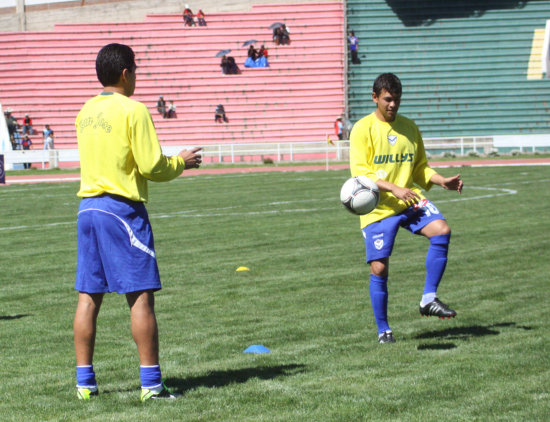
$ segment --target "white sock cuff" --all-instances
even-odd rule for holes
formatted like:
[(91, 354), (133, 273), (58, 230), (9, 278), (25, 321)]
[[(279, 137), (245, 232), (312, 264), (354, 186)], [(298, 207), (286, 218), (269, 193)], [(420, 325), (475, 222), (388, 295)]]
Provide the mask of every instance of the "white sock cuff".
[(424, 294), (420, 303), (420, 306), (424, 307), (425, 306), (435, 300), (436, 297), (437, 299), (437, 295), (434, 291), (433, 293)]
[(86, 388), (92, 390), (90, 391), (94, 391), (98, 389), (97, 385), (81, 385), (77, 384), (76, 387), (77, 388)]

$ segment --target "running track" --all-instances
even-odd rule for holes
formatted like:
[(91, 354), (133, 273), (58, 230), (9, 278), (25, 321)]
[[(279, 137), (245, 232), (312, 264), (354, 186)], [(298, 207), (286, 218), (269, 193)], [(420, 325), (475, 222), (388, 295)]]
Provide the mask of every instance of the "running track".
[[(317, 164), (315, 165), (283, 166), (281, 167), (265, 167), (213, 168), (206, 167), (201, 169), (196, 169), (184, 171), (183, 176), (213, 175), (222, 174), (280, 172), (291, 172), (322, 171), (327, 169), (326, 164)], [(461, 167), (465, 166), (474, 167), (520, 166), (521, 165), (550, 165), (550, 158), (522, 158), (520, 159), (482, 160), (470, 160), (435, 162), (430, 162), (430, 166), (434, 168), (440, 168)], [(80, 173), (67, 173), (65, 174), (24, 175), (18, 176), (6, 176), (6, 185), (44, 183), (48, 183), (74, 181), (80, 181)], [(329, 164), (328, 170), (343, 170), (349, 167), (347, 164)]]

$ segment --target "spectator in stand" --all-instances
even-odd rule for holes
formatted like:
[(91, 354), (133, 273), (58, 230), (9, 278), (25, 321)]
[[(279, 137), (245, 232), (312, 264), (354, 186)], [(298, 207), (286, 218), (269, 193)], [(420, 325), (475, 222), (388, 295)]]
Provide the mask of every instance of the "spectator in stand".
[(245, 67), (256, 67), (256, 61), (257, 55), (258, 53), (254, 47), (254, 45), (250, 45), (247, 54), (248, 56), (244, 64)]
[(18, 127), (19, 125), (15, 116), (11, 113), (14, 111), (10, 108), (8, 108), (5, 113), (5, 116), (8, 122)]
[(195, 26), (195, 23), (193, 17), (193, 13), (188, 4), (186, 4), (183, 13), (184, 26)]
[(17, 149), (17, 144), (15, 138), (16, 133), (17, 135), (18, 125), (16, 118), (11, 114), (12, 110), (8, 108), (4, 113), (7, 127), (8, 129), (10, 140), (12, 144), (12, 149)]
[(54, 148), (54, 132), (52, 131), (50, 131), (44, 142), (44, 150), (53, 150)]
[(215, 122), (218, 123), (228, 123), (228, 119), (223, 105), (221, 104), (220, 104), (216, 107), (215, 114)]
[(24, 116), (22, 131), (23, 135), (26, 135), (28, 132), (31, 136), (32, 135), (34, 134), (34, 130), (32, 124), (32, 120), (29, 116), (29, 114), (25, 114), (25, 118)]
[(156, 105), (158, 113), (160, 114), (165, 118), (167, 117), (167, 113), (166, 104), (164, 99), (162, 95), (160, 95)]
[(11, 143), (14, 150), (21, 150), (21, 141), (20, 130), (21, 128), (16, 118), (12, 113), (12, 109), (8, 108), (6, 115), (6, 120)]
[(258, 67), (269, 67), (269, 64), (267, 59), (268, 55), (268, 53), (267, 48), (266, 50), (263, 44), (258, 52), (258, 56), (255, 62), (257, 68)]
[(335, 133), (338, 137), (339, 140), (343, 140), (344, 138), (344, 127), (341, 116), (338, 116), (336, 120), (334, 125)]
[(290, 32), (291, 32), (289, 27), (285, 25), (283, 25), (283, 35), (285, 43), (285, 44), (289, 45), (291, 41), (290, 38)]
[[(23, 139), (21, 144), (23, 150), (30, 150), (32, 145), (32, 141), (30, 139), (28, 135), (25, 135)], [(23, 163), (25, 169), (30, 169), (31, 167), (31, 163)]]
[(277, 45), (281, 45), (290, 44), (290, 40), (289, 31), (287, 27), (283, 23), (283, 25), (274, 29), (273, 34), (274, 41)]
[(237, 65), (235, 60), (234, 57), (230, 56), (226, 59), (228, 60), (228, 64), (229, 74), (240, 74), (240, 70)]
[(220, 66), (222, 69), (222, 73), (225, 74), (229, 74), (229, 63), (228, 59), (226, 55), (224, 55), (221, 60)]
[(248, 56), (244, 64), (245, 67), (268, 67), (269, 65), (267, 58), (267, 51), (263, 45), (259, 51), (255, 49), (253, 45), (250, 45), (248, 52)]
[(43, 136), (44, 140), (48, 137), (50, 133), (54, 133), (53, 132), (50, 128), (50, 125), (46, 124), (45, 127), (45, 129), (43, 131)]
[(168, 118), (176, 118), (176, 106), (173, 101), (170, 101), (170, 103), (168, 109)]
[(360, 64), (361, 62), (358, 56), (358, 38), (355, 36), (353, 31), (349, 31), (348, 41), (352, 63), (355, 64)]
[(281, 45), (282, 41), (282, 32), (281, 27), (278, 27), (274, 29), (274, 36), (273, 34), (274, 41), (276, 45)]
[(279, 39), (280, 37), (280, 44), (283, 45), (289, 45), (290, 43), (290, 31), (284, 23), (280, 28)]
[(222, 73), (225, 74), (239, 74), (240, 72), (238, 67), (236, 64), (234, 57), (230, 56), (226, 56), (224, 55), (221, 60), (220, 66), (222, 69)]
[(32, 145), (32, 142), (28, 135), (25, 135), (22, 141), (22, 149), (25, 150), (30, 150)]
[(279, 27), (275, 27), (274, 29), (273, 27), (273, 42), (277, 45), (279, 45)]
[(200, 8), (199, 10), (196, 16), (197, 16), (198, 25), (201, 26), (207, 26), (205, 19), (205, 15), (203, 11)]

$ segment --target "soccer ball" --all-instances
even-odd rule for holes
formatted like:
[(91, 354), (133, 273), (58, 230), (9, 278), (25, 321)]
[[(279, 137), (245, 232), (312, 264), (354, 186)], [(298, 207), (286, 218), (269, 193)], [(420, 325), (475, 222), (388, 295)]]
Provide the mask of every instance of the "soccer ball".
[(340, 196), (341, 201), (345, 208), (352, 213), (358, 215), (364, 215), (369, 213), (378, 205), (380, 193), (377, 184), (366, 176), (350, 177), (343, 185), (341, 189)]

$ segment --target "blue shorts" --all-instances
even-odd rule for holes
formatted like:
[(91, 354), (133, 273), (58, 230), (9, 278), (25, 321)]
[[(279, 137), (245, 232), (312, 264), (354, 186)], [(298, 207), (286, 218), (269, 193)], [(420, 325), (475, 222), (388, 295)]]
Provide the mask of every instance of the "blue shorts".
[(411, 206), (399, 214), (391, 216), (371, 224), (362, 229), (363, 234), (365, 241), (367, 262), (378, 260), (391, 256), (396, 235), (399, 227), (403, 227), (412, 233), (417, 234), (424, 227), (431, 222), (437, 220), (445, 220), (445, 218), (433, 203), (424, 198), (420, 203), (421, 206), (417, 208)]
[(86, 294), (116, 292), (121, 294), (147, 290), (159, 290), (161, 285), (154, 247), (153, 234), (144, 203), (131, 201), (117, 195), (100, 195), (102, 196), (81, 199), (77, 223), (78, 244), (75, 289)]

